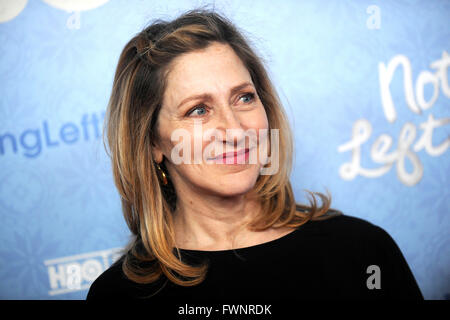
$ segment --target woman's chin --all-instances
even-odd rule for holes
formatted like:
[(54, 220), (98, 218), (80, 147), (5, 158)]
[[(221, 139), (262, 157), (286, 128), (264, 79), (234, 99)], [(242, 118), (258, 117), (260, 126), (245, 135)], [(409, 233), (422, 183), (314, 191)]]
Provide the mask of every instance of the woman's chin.
[(225, 197), (232, 197), (242, 195), (244, 195), (253, 189), (257, 179), (257, 176), (243, 176), (239, 177), (237, 176), (230, 175), (223, 177), (216, 177), (210, 181), (216, 184), (210, 187), (215, 191), (215, 193), (219, 194)]

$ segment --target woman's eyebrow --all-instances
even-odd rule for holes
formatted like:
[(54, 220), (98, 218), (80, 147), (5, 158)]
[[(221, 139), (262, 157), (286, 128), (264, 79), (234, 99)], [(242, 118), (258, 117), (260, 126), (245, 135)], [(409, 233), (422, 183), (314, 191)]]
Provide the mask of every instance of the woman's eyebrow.
[[(200, 99), (207, 100), (212, 100), (212, 95), (208, 93), (203, 93), (205, 94), (200, 94), (191, 96), (184, 99), (181, 102), (178, 106), (177, 108), (179, 108), (184, 104), (189, 101), (194, 100)], [(248, 86), (252, 86), (253, 88), (253, 84), (250, 82), (244, 82), (230, 89), (230, 95), (233, 95), (244, 88)]]

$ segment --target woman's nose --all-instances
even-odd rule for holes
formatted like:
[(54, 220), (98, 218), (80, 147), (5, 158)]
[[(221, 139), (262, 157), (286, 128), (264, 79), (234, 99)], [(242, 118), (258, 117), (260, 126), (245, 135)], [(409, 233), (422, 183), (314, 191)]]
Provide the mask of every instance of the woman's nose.
[(233, 110), (231, 106), (225, 106), (221, 111), (217, 129), (221, 130), (224, 134), (224, 140), (227, 144), (231, 144), (235, 146), (239, 146), (243, 141), (245, 137), (244, 131), (241, 120), (240, 115)]

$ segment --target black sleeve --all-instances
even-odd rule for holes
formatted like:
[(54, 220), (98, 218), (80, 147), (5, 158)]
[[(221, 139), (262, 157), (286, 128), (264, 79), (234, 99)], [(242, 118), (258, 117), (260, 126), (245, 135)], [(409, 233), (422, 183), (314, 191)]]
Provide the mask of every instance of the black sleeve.
[(394, 240), (392, 238), (385, 230), (377, 226), (376, 225), (375, 232), (376, 240), (375, 244), (377, 260), (379, 264), (381, 275), (381, 286), (386, 295), (385, 298), (391, 299), (410, 300), (423, 300), (424, 298), (414, 277), (401, 251)]

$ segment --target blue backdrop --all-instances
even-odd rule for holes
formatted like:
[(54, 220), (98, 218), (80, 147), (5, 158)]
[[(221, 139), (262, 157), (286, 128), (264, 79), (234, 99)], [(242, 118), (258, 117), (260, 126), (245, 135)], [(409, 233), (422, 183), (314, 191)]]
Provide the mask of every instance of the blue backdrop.
[(402, 251), (426, 299), (450, 299), (450, 240), (449, 236), (450, 178), (449, 146), (450, 142), (450, 91), (448, 75), (450, 44), (450, 1), (216, 1), (145, 1), (105, 0), (87, 1), (37, 0), (1, 1), (0, 5), (0, 209), (0, 297), (4, 299), (84, 299), (91, 282), (117, 258), (118, 252), (129, 240), (129, 232), (123, 219), (118, 195), (113, 184), (110, 165), (101, 140), (102, 123), (119, 54), (127, 41), (153, 18), (172, 19), (187, 10), (209, 3), (243, 29), (265, 61), (270, 74), (285, 106), (295, 133), (295, 157), (292, 181), (299, 202), (306, 202), (303, 189), (324, 192), (327, 187), (333, 197), (333, 206), (352, 216), (360, 217), (380, 226), (390, 233)]

